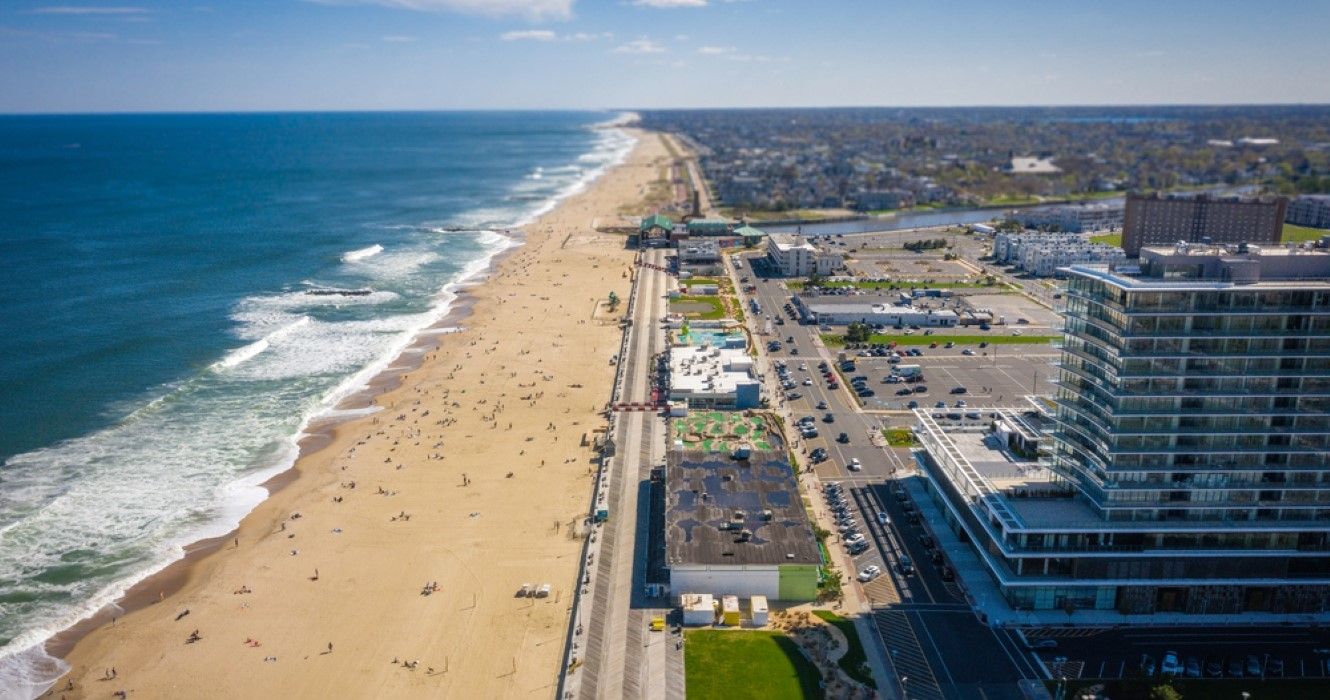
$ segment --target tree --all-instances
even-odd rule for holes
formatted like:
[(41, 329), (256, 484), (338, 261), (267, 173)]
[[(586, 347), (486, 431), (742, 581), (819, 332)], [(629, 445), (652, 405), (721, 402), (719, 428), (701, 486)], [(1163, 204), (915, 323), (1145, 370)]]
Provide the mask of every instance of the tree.
[(848, 325), (846, 335), (846, 341), (852, 343), (859, 343), (868, 342), (872, 334), (872, 329), (867, 324), (859, 322), (853, 322)]
[(816, 288), (821, 287), (824, 282), (823, 276), (815, 272), (810, 275), (804, 287)]
[(611, 291), (609, 294), (608, 301), (611, 311), (616, 310), (620, 302), (620, 298), (618, 296), (615, 292)]
[(1183, 696), (1178, 690), (1171, 685), (1160, 685), (1152, 688), (1149, 693), (1149, 700), (1182, 700)]

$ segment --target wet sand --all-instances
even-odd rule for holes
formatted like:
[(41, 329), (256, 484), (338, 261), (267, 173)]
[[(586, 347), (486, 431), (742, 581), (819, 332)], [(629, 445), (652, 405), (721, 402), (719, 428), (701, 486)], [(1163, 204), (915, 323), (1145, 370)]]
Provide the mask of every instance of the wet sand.
[[(612, 221), (621, 207), (641, 201), (666, 152), (654, 134), (637, 134), (642, 138), (628, 160), (524, 230), (526, 242), (504, 258), (486, 281), (469, 290), (460, 333), (424, 336), (395, 366), (410, 368), (378, 379), (344, 407), (379, 406), (373, 415), (313, 427), (295, 467), (268, 484), (274, 491), (229, 537), (197, 544), (188, 557), (136, 587), (120, 604), (128, 611), (113, 622), (103, 615), (51, 642), (73, 667), (53, 688), (54, 697), (108, 697), (119, 689), (138, 697), (243, 698), (286, 697), (553, 697), (591, 488), (593, 432), (602, 429), (621, 332), (603, 302), (611, 291), (628, 298), (632, 255), (621, 236), (595, 233), (592, 220)], [(522, 584), (551, 585), (546, 598), (517, 598)]]

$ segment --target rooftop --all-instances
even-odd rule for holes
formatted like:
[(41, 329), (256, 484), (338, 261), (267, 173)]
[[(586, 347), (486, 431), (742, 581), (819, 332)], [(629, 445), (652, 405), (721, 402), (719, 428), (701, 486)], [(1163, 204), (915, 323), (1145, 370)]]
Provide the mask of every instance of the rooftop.
[(806, 250), (812, 252), (817, 252), (817, 248), (805, 238), (797, 234), (779, 233), (771, 233), (768, 237), (771, 242), (782, 252), (799, 249)]
[[(665, 506), (666, 556), (669, 565), (743, 565), (821, 564), (817, 542), (802, 503), (793, 470), (783, 453), (778, 451), (753, 451), (748, 460), (731, 460), (727, 455), (688, 450), (670, 452), (667, 465)], [(747, 541), (742, 541), (742, 531), (752, 533)]]
[(758, 383), (750, 373), (753, 363), (752, 358), (741, 348), (723, 348), (704, 343), (696, 346), (676, 346), (670, 350), (670, 383), (672, 392), (685, 392), (695, 395), (724, 395), (734, 393), (740, 384)]
[(851, 303), (839, 302), (826, 303), (820, 301), (806, 301), (805, 305), (814, 313), (853, 314), (891, 314), (903, 316), (916, 316), (922, 314), (943, 318), (954, 318), (958, 315), (949, 309), (927, 309), (909, 306), (875, 303)]
[(1080, 532), (1142, 532), (1297, 531), (1322, 530), (1330, 525), (1322, 522), (1262, 520), (1253, 521), (1195, 520), (1173, 520), (1109, 521), (1081, 494), (1052, 497), (1044, 494), (1066, 492), (1052, 472), (1037, 462), (1020, 459), (998, 445), (984, 430), (971, 427), (947, 428), (930, 417), (931, 409), (914, 410), (922, 429), (916, 431), (941, 475), (951, 482), (958, 493), (965, 494), (972, 508), (994, 513), (1007, 531)]
[(1216, 245), (1180, 243), (1170, 247), (1146, 247), (1141, 249), (1139, 266), (1071, 265), (1067, 270), (1089, 277), (1101, 280), (1127, 290), (1136, 291), (1219, 290), (1235, 288), (1254, 289), (1330, 288), (1330, 249), (1301, 245), (1267, 245), (1245, 244)]

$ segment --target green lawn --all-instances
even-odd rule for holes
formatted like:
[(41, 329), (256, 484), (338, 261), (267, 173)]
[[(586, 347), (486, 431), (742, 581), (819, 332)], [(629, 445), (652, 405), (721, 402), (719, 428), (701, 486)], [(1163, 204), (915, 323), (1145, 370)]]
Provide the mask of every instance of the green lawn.
[(793, 640), (779, 632), (740, 630), (733, 631), (701, 629), (686, 631), (684, 652), (686, 689), (689, 700), (732, 700), (741, 698), (801, 700), (805, 698), (824, 698), (824, 692), (819, 686), (821, 678), (816, 668), (802, 654)]
[[(1184, 700), (1242, 700), (1244, 692), (1249, 693), (1250, 700), (1321, 700), (1327, 697), (1327, 682), (1322, 679), (1289, 679), (1273, 680), (1235, 679), (1178, 679), (1170, 682)], [(1148, 700), (1150, 689), (1165, 683), (1159, 679), (1133, 679), (1118, 681), (1094, 682), (1082, 680), (1068, 683), (1066, 697), (1071, 698), (1077, 697), (1077, 690), (1103, 684), (1105, 694), (1115, 700)], [(1056, 694), (1057, 681), (1044, 681), (1051, 694)]]
[[(892, 334), (872, 334), (867, 342), (875, 344), (885, 344), (893, 342), (903, 346), (911, 346), (928, 345), (936, 341), (940, 345), (951, 342), (961, 345), (976, 345), (981, 342), (987, 342), (991, 345), (1018, 345), (1045, 344), (1062, 339), (1060, 335), (1023, 335), (1019, 336), (1001, 335), (935, 335), (927, 336), (919, 333), (914, 335)], [(828, 347), (843, 347), (846, 343), (843, 335), (835, 334), (822, 334), (821, 338)]]
[(1121, 247), (1122, 243), (1122, 233), (1110, 233), (1099, 235), (1091, 236), (1089, 240), (1093, 243), (1101, 243)]
[(892, 428), (882, 430), (889, 446), (894, 447), (913, 447), (919, 445), (918, 441), (913, 432), (910, 428)]
[(1006, 206), (1031, 205), (1040, 203), (1042, 200), (1037, 197), (1025, 195), (1019, 196), (1005, 194), (988, 199), (985, 203), (986, 206)]
[(865, 651), (853, 622), (833, 612), (824, 610), (813, 610), (815, 615), (839, 629), (848, 641), (849, 650), (838, 662), (839, 666), (853, 679), (871, 688), (876, 688), (866, 657)]
[(1323, 236), (1330, 235), (1330, 230), (1305, 227), (1286, 223), (1283, 228), (1282, 237), (1282, 242), (1293, 242), (1318, 241)]
[(672, 301), (670, 305), (679, 304), (693, 304), (708, 305), (710, 309), (702, 312), (694, 311), (684, 311), (686, 316), (705, 320), (716, 320), (725, 317), (724, 308), (719, 296), (695, 296), (683, 295)]

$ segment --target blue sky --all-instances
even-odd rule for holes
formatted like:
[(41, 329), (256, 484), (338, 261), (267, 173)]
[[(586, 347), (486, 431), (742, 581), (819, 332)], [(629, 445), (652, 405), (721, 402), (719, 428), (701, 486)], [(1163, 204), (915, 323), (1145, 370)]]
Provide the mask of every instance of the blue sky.
[(1033, 2), (1020, 0), (216, 0), (205, 2), (150, 0), (4, 0), (0, 5), (0, 112), (687, 107), (764, 106), (1330, 102), (1330, 1), (1151, 0)]

